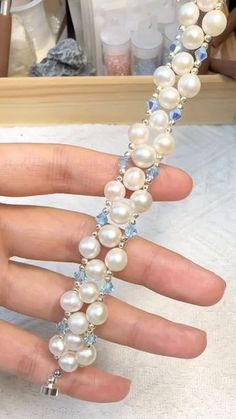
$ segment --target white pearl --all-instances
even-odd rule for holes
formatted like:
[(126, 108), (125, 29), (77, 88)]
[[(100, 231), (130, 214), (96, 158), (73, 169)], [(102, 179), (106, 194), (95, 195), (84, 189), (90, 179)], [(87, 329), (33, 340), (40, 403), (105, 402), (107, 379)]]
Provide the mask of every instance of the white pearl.
[(173, 135), (169, 133), (162, 133), (155, 138), (154, 142), (154, 146), (156, 149), (156, 151), (162, 155), (168, 155), (172, 153), (175, 149), (176, 145), (176, 143), (175, 139)]
[(60, 304), (64, 311), (67, 312), (74, 312), (78, 311), (82, 308), (83, 304), (84, 303), (80, 300), (78, 292), (74, 291), (69, 291), (65, 293), (64, 293), (61, 298), (60, 300)]
[(80, 286), (79, 293), (80, 297), (83, 302), (88, 304), (92, 303), (96, 301), (99, 295), (99, 290), (97, 285), (96, 284), (96, 283), (90, 281), (84, 283)]
[(111, 220), (115, 223), (121, 225), (126, 224), (134, 214), (134, 209), (130, 201), (123, 199), (124, 200), (120, 200), (114, 201), (111, 207), (110, 214)]
[(68, 351), (72, 351), (76, 352), (77, 351), (81, 348), (84, 347), (84, 341), (82, 337), (71, 333), (67, 333), (64, 338), (66, 349)]
[(138, 213), (142, 213), (148, 211), (152, 204), (152, 198), (151, 194), (147, 191), (143, 190), (139, 190), (141, 191), (137, 191), (132, 194), (131, 199), (134, 202), (136, 210)]
[(98, 237), (101, 243), (104, 247), (111, 248), (118, 246), (118, 245), (120, 242), (122, 237), (122, 233), (120, 229), (117, 226), (108, 224), (101, 228), (98, 234)]
[(203, 30), (198, 26), (196, 25), (192, 25), (188, 27), (187, 27), (185, 31), (183, 32), (182, 37), (182, 41), (185, 48), (190, 50), (194, 50), (200, 48), (204, 41), (204, 34)]
[(137, 145), (142, 144), (147, 142), (149, 138), (149, 131), (148, 127), (144, 124), (140, 123), (136, 123), (129, 128), (128, 135), (129, 139), (132, 144)]
[(126, 194), (126, 191), (124, 186), (121, 182), (117, 181), (111, 181), (106, 185), (104, 190), (104, 194), (107, 200), (111, 201), (115, 200), (119, 198), (124, 198)]
[(79, 246), (79, 251), (83, 257), (88, 259), (92, 259), (96, 258), (99, 254), (101, 250), (101, 247), (97, 239), (96, 238), (91, 236), (92, 237), (86, 237), (80, 241)]
[(95, 259), (88, 262), (85, 268), (85, 272), (88, 279), (94, 281), (99, 281), (103, 280), (106, 274), (106, 267), (103, 261), (98, 259)]
[(201, 11), (206, 12), (210, 11), (216, 8), (218, 1), (219, 0), (197, 0), (197, 4), (199, 8)]
[(128, 169), (125, 174), (123, 180), (125, 186), (128, 190), (135, 191), (140, 189), (144, 186), (145, 182), (145, 175), (143, 171), (139, 168), (131, 167), (133, 168)]
[(76, 357), (79, 364), (79, 366), (84, 367), (93, 364), (96, 358), (97, 354), (96, 348), (92, 345), (92, 346), (83, 348), (77, 352)]
[(193, 56), (189, 53), (185, 52), (180, 52), (174, 57), (172, 62), (172, 66), (177, 75), (179, 75), (181, 76), (185, 74), (190, 72), (193, 68), (194, 64), (194, 60)]
[(66, 372), (71, 373), (77, 370), (77, 369), (79, 365), (76, 354), (72, 352), (68, 352), (59, 359), (58, 362), (61, 369)]
[(106, 322), (106, 321), (108, 317), (108, 309), (106, 305), (102, 302), (96, 302), (92, 304), (87, 308), (86, 314), (88, 321), (94, 325), (100, 325)]
[(117, 248), (110, 250), (107, 254), (105, 258), (105, 262), (107, 267), (112, 271), (114, 272), (118, 272), (124, 270), (127, 265), (128, 261), (128, 258), (126, 253), (123, 249)]
[(148, 145), (139, 145), (132, 153), (132, 160), (135, 165), (141, 168), (148, 168), (152, 166), (155, 162), (156, 158), (156, 154), (155, 150), (152, 146)]
[(179, 21), (181, 25), (188, 26), (193, 25), (197, 23), (200, 15), (200, 12), (198, 6), (193, 2), (187, 2), (180, 7), (179, 12)]
[(168, 127), (169, 123), (169, 119), (168, 115), (165, 111), (161, 110), (158, 110), (152, 114), (149, 121), (150, 125), (150, 127), (155, 129), (159, 132), (165, 132)]
[(164, 87), (169, 87), (174, 85), (175, 83), (176, 78), (174, 73), (170, 67), (168, 66), (159, 66), (154, 73), (154, 81), (157, 86)]
[(170, 110), (174, 108), (178, 105), (180, 100), (180, 96), (178, 91), (176, 88), (172, 87), (169, 87), (165, 88), (160, 92), (159, 99), (161, 106), (166, 109)]
[(178, 83), (178, 87), (180, 94), (184, 97), (188, 98), (192, 98), (196, 96), (200, 91), (201, 87), (201, 83), (199, 78), (197, 75), (193, 74), (184, 74), (180, 79)]
[(57, 357), (61, 357), (65, 350), (65, 343), (63, 338), (58, 335), (56, 335), (51, 338), (49, 342), (49, 349), (52, 354)]
[(85, 333), (88, 327), (88, 322), (86, 317), (84, 313), (83, 312), (79, 312), (71, 315), (68, 320), (68, 325), (70, 329), (73, 334), (77, 334), (79, 335)]
[(218, 10), (214, 10), (209, 12), (204, 16), (202, 23), (202, 26), (205, 33), (210, 36), (214, 37), (218, 36), (223, 33), (226, 28), (227, 24), (227, 19), (225, 15), (222, 11)]

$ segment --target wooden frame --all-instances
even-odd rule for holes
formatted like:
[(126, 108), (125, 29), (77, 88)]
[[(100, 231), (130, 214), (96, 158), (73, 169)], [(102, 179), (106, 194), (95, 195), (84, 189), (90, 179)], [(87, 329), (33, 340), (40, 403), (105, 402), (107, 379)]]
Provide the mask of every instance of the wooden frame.
[[(80, 77), (76, 78), (40, 78), (0, 79), (0, 126), (17, 125), (66, 124), (89, 123), (109, 123), (125, 124), (142, 119), (145, 114), (145, 102), (153, 92), (153, 82), (151, 77)], [(201, 94), (186, 105), (185, 115), (181, 123), (194, 124), (215, 124), (236, 122), (236, 81), (217, 75), (209, 76), (201, 76), (202, 86)]]

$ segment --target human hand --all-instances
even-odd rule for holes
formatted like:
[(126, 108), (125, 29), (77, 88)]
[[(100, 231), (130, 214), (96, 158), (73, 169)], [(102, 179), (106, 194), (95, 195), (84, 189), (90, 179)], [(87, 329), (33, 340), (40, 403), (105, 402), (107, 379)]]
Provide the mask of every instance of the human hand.
[[(53, 322), (58, 322), (64, 314), (59, 305), (59, 299), (64, 292), (72, 288), (72, 279), (45, 269), (8, 260), (14, 256), (48, 261), (79, 262), (78, 245), (79, 241), (94, 230), (94, 219), (86, 215), (58, 209), (29, 206), (2, 205), (0, 207), (0, 256), (1, 260), (0, 281), (0, 304), (9, 309), (27, 315)], [(1, 144), (0, 149), (0, 196), (23, 196), (58, 193), (68, 193), (97, 196), (102, 195), (105, 184), (117, 176), (117, 157), (75, 147), (62, 145), (16, 144)], [(172, 252), (140, 238), (135, 238), (128, 243), (127, 250), (129, 257), (128, 267), (121, 273), (120, 278), (129, 282), (144, 286), (158, 293), (184, 302), (205, 306), (212, 305), (219, 301), (224, 292), (225, 284), (219, 277)], [(96, 329), (98, 336), (113, 342), (156, 354), (182, 358), (193, 358), (202, 353), (206, 345), (206, 334), (201, 330), (172, 322), (133, 307), (109, 295), (106, 299), (109, 311), (108, 321)], [(49, 352), (47, 343), (40, 338), (0, 320), (1, 343), (0, 348), (0, 369), (13, 374), (18, 374), (40, 385), (46, 382), (49, 374), (57, 368), (57, 363)], [(119, 400), (125, 397), (129, 391), (130, 381), (125, 378), (113, 375), (91, 365), (69, 375), (65, 373), (59, 381), (59, 388), (61, 392), (80, 399), (102, 402), (110, 402)], [(181, 200), (191, 192), (192, 181), (183, 171), (162, 165), (160, 176), (152, 183), (151, 190), (154, 200)]]

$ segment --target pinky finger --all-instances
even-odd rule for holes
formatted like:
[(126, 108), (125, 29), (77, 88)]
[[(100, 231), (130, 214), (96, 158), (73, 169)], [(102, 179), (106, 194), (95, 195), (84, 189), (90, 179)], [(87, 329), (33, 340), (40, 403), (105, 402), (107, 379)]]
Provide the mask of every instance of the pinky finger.
[[(47, 342), (38, 337), (0, 320), (0, 332), (1, 336), (0, 355), (0, 369), (11, 374), (18, 375), (30, 381), (41, 385), (46, 383), (49, 375), (53, 373), (58, 367), (57, 363), (51, 356), (48, 350)], [(59, 391), (69, 396), (82, 400), (105, 403), (118, 401), (126, 397), (129, 392), (130, 384), (129, 380), (119, 376), (115, 376), (96, 367), (90, 366), (91, 367), (80, 368), (72, 374), (64, 373), (58, 382)]]

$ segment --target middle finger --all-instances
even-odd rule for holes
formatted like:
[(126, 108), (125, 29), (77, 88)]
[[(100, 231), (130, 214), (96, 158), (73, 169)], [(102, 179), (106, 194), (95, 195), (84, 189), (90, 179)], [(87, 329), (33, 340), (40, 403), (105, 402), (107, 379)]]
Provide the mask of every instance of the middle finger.
[[(79, 262), (78, 244), (81, 239), (92, 232), (96, 226), (92, 217), (74, 212), (50, 208), (21, 206), (13, 206), (3, 205), (0, 209), (0, 214), (3, 240), (9, 257), (16, 256), (29, 259), (62, 261), (67, 262)], [(209, 305), (216, 303), (222, 296), (225, 286), (224, 281), (212, 273), (198, 266), (184, 258), (168, 250), (140, 238), (135, 238), (128, 243), (127, 250), (129, 257), (128, 267), (119, 275), (122, 279), (145, 286), (163, 295), (194, 304)]]

